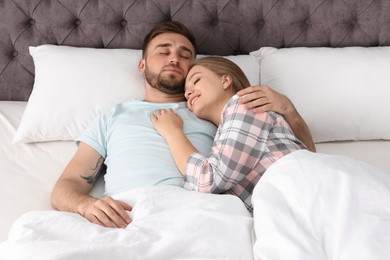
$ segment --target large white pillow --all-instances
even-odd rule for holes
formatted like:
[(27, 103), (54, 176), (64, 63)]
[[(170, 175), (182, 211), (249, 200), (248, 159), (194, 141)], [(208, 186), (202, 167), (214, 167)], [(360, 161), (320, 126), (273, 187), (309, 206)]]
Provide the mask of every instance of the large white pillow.
[(260, 62), (260, 82), (269, 86), (290, 98), (301, 115), (307, 123), (311, 131), (315, 142), (350, 140), (390, 139), (390, 104), (389, 100), (390, 92), (390, 47), (371, 47), (319, 48), (294, 48), (278, 49), (270, 47), (265, 47), (251, 53)]
[[(35, 79), (33, 91), (30, 97), (20, 125), (12, 142), (38, 142), (60, 140), (73, 140), (79, 136), (94, 118), (116, 104), (133, 99), (144, 99), (145, 93), (143, 75), (139, 73), (137, 67), (142, 55), (141, 50), (121, 49), (102, 49), (49, 45), (43, 45), (36, 47), (30, 47), (30, 53), (33, 58), (35, 66)], [(254, 57), (247, 55), (226, 56), (225, 57), (237, 63), (244, 71), (252, 84), (259, 84), (259, 65)]]
[(60, 140), (75, 140), (82, 132), (95, 117), (115, 104), (132, 99), (143, 99), (145, 94), (144, 83), (144, 78), (138, 71), (137, 66), (142, 54), (141, 50), (121, 49), (101, 49), (48, 45), (44, 45), (36, 47), (30, 47), (30, 53), (33, 57), (35, 68), (35, 79), (33, 91), (30, 97), (20, 125), (14, 138), (13, 142), (34, 142)]

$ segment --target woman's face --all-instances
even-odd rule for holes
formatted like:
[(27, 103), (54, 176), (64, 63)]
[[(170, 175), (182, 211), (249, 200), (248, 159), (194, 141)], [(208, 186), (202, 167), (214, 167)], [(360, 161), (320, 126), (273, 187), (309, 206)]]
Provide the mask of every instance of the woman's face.
[(232, 95), (231, 93), (227, 95), (225, 85), (226, 76), (220, 76), (203, 66), (195, 65), (189, 72), (186, 79), (185, 90), (185, 95), (188, 107), (196, 116), (213, 122), (216, 116), (220, 116), (221, 112), (227, 101)]

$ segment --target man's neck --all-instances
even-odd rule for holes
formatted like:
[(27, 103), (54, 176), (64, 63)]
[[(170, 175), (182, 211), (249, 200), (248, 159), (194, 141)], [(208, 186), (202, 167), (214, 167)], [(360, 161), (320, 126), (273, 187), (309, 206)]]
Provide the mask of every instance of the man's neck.
[(155, 89), (146, 87), (146, 93), (144, 101), (148, 102), (159, 103), (172, 103), (185, 101), (185, 98), (183, 93), (177, 94), (167, 94)]

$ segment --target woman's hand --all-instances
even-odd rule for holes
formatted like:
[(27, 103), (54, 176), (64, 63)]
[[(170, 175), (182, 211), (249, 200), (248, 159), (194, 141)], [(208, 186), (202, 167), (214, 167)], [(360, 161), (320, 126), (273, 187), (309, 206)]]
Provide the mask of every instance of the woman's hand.
[(191, 143), (185, 135), (183, 129), (183, 121), (181, 117), (175, 113), (174, 113), (172, 109), (164, 110), (166, 109), (162, 109), (155, 112), (157, 113), (151, 115), (151, 119), (156, 130), (165, 138), (167, 142), (173, 157), (178, 168), (183, 176), (185, 173), (186, 163), (188, 159), (191, 154), (197, 151), (195, 147)]
[(170, 108), (168, 109), (161, 109), (157, 111), (156, 112), (156, 113), (151, 115), (151, 119), (153, 124), (155, 128), (160, 134), (162, 136), (166, 139), (167, 139), (171, 136), (175, 137), (174, 136), (179, 133), (182, 133), (183, 126), (183, 122), (182, 118), (178, 115)]

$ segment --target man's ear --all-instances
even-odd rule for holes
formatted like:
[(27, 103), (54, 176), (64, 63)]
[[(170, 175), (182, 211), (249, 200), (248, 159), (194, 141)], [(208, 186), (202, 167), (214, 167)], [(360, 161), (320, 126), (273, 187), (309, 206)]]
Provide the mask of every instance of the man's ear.
[(232, 78), (228, 75), (226, 74), (222, 76), (222, 82), (224, 90), (225, 90), (231, 87), (232, 83)]
[(144, 74), (145, 68), (146, 67), (145, 64), (145, 59), (140, 59), (139, 63), (138, 64), (138, 71), (143, 74)]

